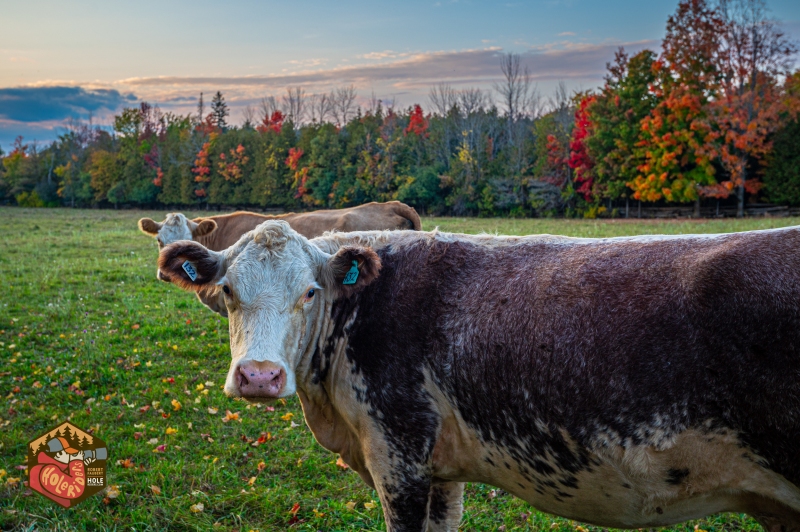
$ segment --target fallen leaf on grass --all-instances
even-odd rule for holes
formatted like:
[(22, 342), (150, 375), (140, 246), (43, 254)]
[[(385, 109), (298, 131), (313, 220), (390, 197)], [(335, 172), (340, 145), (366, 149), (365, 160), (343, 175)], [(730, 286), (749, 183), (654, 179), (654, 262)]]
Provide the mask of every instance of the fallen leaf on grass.
[(319, 511), (319, 510), (315, 508), (311, 510), (313, 512), (315, 517), (320, 518), (324, 516), (326, 514), (324, 513)]
[(356, 504), (354, 501), (350, 501), (345, 504), (346, 509), (351, 510), (351, 511), (355, 509)]
[(248, 483), (249, 486), (253, 486), (256, 481), (257, 477), (254, 476), (249, 478)]
[(337, 466), (344, 470), (349, 469), (349, 467), (343, 460), (340, 455), (340, 457), (337, 459), (336, 464)]
[(208, 409), (208, 413), (212, 415), (216, 414), (218, 413), (218, 409), (216, 408), (209, 407)]
[(177, 429), (170, 427), (166, 427), (168, 428), (164, 432), (168, 435), (175, 434), (179, 431)]
[(226, 414), (221, 421), (226, 422), (233, 420), (236, 420), (240, 422), (242, 421), (240, 417), (238, 412), (234, 413), (231, 413), (230, 410), (226, 410)]
[(264, 470), (266, 466), (265, 462), (261, 460), (257, 466), (257, 470), (260, 472)]
[(153, 494), (156, 495), (161, 495), (162, 491), (160, 487), (153, 485), (151, 485), (150, 488)]
[(199, 513), (203, 512), (204, 508), (204, 504), (202, 503), (196, 503), (190, 507), (190, 511), (194, 513)]
[(117, 460), (116, 464), (124, 468), (130, 468), (134, 466), (134, 463), (129, 459), (126, 459), (122, 460)]
[(294, 415), (293, 413), (289, 412), (279, 418), (285, 421), (290, 421)]
[(5, 482), (6, 486), (12, 487), (16, 487), (19, 483), (21, 479), (19, 478), (12, 477), (8, 477)]
[(113, 485), (108, 487), (106, 493), (106, 497), (110, 499), (114, 499), (118, 497), (120, 494), (120, 492), (117, 485)]
[(300, 504), (298, 503), (294, 503), (292, 507), (289, 511), (293, 516), (296, 516), (300, 509)]
[(364, 503), (364, 507), (367, 509), (373, 509), (377, 507), (377, 504), (373, 501), (368, 502)]
[(140, 413), (146, 413), (151, 407), (150, 405), (146, 405), (142, 407), (139, 410)]
[(162, 444), (153, 449), (153, 452), (156, 453), (161, 453), (165, 452), (166, 448), (166, 444)]

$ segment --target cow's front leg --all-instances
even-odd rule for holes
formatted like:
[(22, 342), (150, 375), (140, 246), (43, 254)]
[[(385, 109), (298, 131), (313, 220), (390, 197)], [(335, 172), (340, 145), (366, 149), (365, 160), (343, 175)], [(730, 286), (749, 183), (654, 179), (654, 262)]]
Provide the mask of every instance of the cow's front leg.
[(444, 532), (457, 531), (460, 523), (463, 511), (463, 500), (464, 482), (450, 482), (432, 484), (430, 492), (427, 532)]
[(382, 502), (387, 532), (425, 532), (427, 527), (429, 494), (431, 488), (430, 477), (424, 477), (408, 471), (385, 474), (379, 474), (373, 470), (372, 475), (375, 482), (375, 487)]

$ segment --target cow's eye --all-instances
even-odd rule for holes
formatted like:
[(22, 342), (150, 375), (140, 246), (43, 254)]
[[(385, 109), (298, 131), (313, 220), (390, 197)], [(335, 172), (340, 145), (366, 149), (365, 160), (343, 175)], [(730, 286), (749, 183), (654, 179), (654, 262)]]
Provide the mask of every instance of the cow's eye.
[(229, 295), (231, 294), (231, 290), (230, 289), (227, 285), (223, 285), (222, 289), (225, 294)]
[(313, 288), (311, 289), (309, 289), (306, 295), (306, 299), (311, 299), (314, 297), (315, 291)]

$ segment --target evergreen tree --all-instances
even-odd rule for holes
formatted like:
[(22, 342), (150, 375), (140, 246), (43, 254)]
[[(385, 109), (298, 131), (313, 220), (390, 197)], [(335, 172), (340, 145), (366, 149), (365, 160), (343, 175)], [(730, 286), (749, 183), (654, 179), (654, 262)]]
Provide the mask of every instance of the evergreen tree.
[(211, 106), (213, 119), (213, 123), (224, 132), (228, 127), (226, 119), (230, 112), (221, 92), (218, 90), (212, 100)]
[(768, 159), (768, 165), (763, 179), (765, 186), (765, 192), (770, 201), (775, 203), (793, 205), (800, 205), (800, 121), (793, 120), (775, 134), (773, 141), (773, 149)]
[(203, 122), (204, 118), (204, 105), (203, 94), (201, 91), (198, 103), (197, 112), (198, 114), (197, 119), (197, 123), (199, 124)]

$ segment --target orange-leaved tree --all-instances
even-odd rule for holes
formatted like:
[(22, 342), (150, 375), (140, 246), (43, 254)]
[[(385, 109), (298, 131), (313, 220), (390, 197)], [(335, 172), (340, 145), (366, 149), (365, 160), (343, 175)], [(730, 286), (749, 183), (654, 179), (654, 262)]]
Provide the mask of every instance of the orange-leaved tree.
[(761, 182), (747, 171), (749, 163), (763, 161), (771, 148), (771, 137), (783, 124), (787, 109), (778, 79), (787, 76), (797, 49), (778, 27), (776, 22), (768, 18), (764, 0), (721, 0), (718, 5), (725, 22), (722, 34), (723, 49), (721, 70), (723, 74), (718, 97), (710, 103), (710, 113), (721, 136), (719, 152), (720, 161), (728, 176), (727, 180), (709, 189), (722, 198), (735, 191), (738, 201), (738, 216), (744, 216), (744, 192), (755, 194), (761, 186)]
[(720, 82), (719, 57), (721, 53), (720, 37), (725, 21), (703, 0), (683, 0), (674, 15), (669, 18), (661, 56), (652, 66), (657, 79), (653, 90), (660, 102), (642, 122), (642, 140), (637, 144), (643, 161), (639, 168), (639, 174), (628, 184), (634, 191), (634, 198), (652, 202), (664, 199), (668, 201), (685, 202), (695, 201), (696, 213), (699, 209), (699, 199), (704, 187), (716, 184), (714, 162), (717, 154), (716, 140), (720, 134), (711, 126), (707, 112), (707, 105), (716, 92)]

